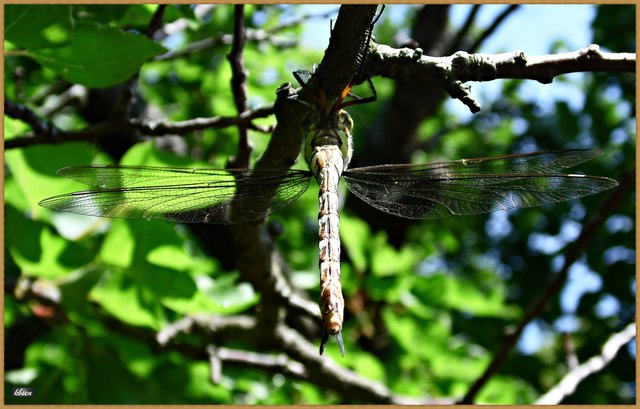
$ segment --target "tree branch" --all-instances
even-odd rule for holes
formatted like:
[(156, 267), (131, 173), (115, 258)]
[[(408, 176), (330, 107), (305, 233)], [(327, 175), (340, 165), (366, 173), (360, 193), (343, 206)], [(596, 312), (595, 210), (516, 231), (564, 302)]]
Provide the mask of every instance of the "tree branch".
[(612, 193), (584, 227), (576, 241), (574, 241), (567, 251), (562, 268), (540, 296), (532, 308), (528, 310), (513, 330), (504, 337), (495, 355), (483, 374), (475, 381), (460, 402), (462, 404), (472, 404), (477, 394), (481, 389), (506, 361), (510, 352), (516, 343), (526, 326), (536, 317), (542, 314), (549, 302), (554, 299), (566, 281), (570, 267), (586, 249), (590, 241), (609, 215), (624, 202), (627, 197), (627, 190), (635, 182), (635, 171), (626, 174)]
[(554, 77), (567, 73), (601, 71), (635, 73), (635, 53), (614, 53), (600, 52), (598, 45), (591, 45), (577, 51), (544, 56), (527, 56), (522, 52), (515, 52), (500, 54), (471, 54), (461, 51), (447, 57), (434, 57), (424, 56), (417, 50), (407, 49), (395, 49), (384, 45), (372, 44), (368, 61), (364, 72), (369, 76), (378, 75), (391, 78), (416, 81), (437, 86), (446, 90), (453, 98), (461, 100), (473, 112), (478, 112), (480, 107), (470, 94), (468, 86), (462, 85), (466, 81), (491, 81), (497, 79), (529, 79), (538, 81), (544, 84), (551, 83)]
[[(28, 134), (9, 140), (5, 141), (5, 149), (17, 148), (41, 144), (61, 143), (75, 141), (92, 141), (101, 136), (114, 132), (135, 130), (146, 136), (182, 135), (192, 132), (213, 128), (223, 128), (240, 124), (245, 124), (251, 129), (264, 132), (270, 132), (270, 129), (263, 129), (251, 124), (252, 119), (267, 117), (274, 113), (274, 106), (265, 106), (249, 110), (236, 117), (224, 117), (196, 118), (180, 122), (156, 121), (144, 121), (134, 118), (127, 120), (111, 120), (77, 131), (62, 131), (55, 127), (44, 133)], [(18, 110), (28, 110), (28, 109), (5, 99), (5, 112), (7, 104), (16, 105)], [(29, 122), (25, 118), (8, 113), (9, 116)], [(32, 115), (36, 115), (31, 111)]]
[(200, 331), (206, 334), (208, 339), (216, 341), (231, 339), (266, 345), (286, 351), (286, 355), (282, 354), (270, 354), (228, 349), (216, 346), (207, 347), (212, 363), (212, 377), (215, 377), (216, 365), (226, 362), (260, 368), (267, 371), (282, 373), (298, 379), (307, 381), (326, 389), (334, 390), (348, 397), (349, 402), (363, 402), (377, 404), (414, 404), (453, 403), (445, 399), (440, 400), (418, 399), (395, 395), (384, 385), (363, 377), (337, 364), (329, 358), (318, 355), (317, 348), (295, 331), (284, 325), (277, 325), (274, 332), (264, 338), (256, 337), (256, 332), (259, 325), (256, 319), (244, 316), (224, 317), (217, 317), (202, 315), (196, 315), (183, 318), (168, 326), (158, 333), (157, 341), (166, 348), (179, 334)]
[(462, 43), (467, 36), (477, 17), (479, 10), (481, 6), (480, 4), (473, 5), (462, 26), (458, 31), (453, 39), (449, 45), (447, 50), (447, 54), (451, 54), (460, 49)]
[[(239, 116), (247, 110), (247, 85), (246, 87), (247, 73), (243, 61), (243, 51), (246, 41), (246, 32), (244, 24), (244, 4), (234, 5), (234, 25), (233, 42), (231, 50), (227, 57), (230, 63), (232, 72), (231, 85), (235, 106)], [(248, 138), (248, 132), (246, 124), (240, 123), (237, 126), (239, 134), (238, 149), (237, 157), (229, 161), (229, 167), (234, 168), (247, 168), (249, 164), (251, 149)]]
[[(211, 347), (207, 350), (213, 358), (213, 362), (218, 362), (212, 366), (212, 379), (215, 375), (217, 370), (222, 370), (221, 363), (225, 362), (240, 366), (245, 366), (250, 369), (256, 368), (273, 373), (278, 373), (298, 379), (308, 381), (309, 379), (308, 372), (306, 368), (298, 362), (294, 361), (284, 354), (272, 354), (258, 353), (242, 350), (233, 349), (221, 347)], [(214, 367), (218, 364), (218, 368)]]
[[(260, 334), (260, 320), (246, 315), (218, 316), (206, 314), (194, 314), (182, 318), (168, 325), (155, 334), (155, 340), (163, 349), (175, 351), (194, 359), (200, 359), (208, 352), (212, 368), (212, 381), (218, 380), (223, 363), (255, 368), (274, 373), (281, 373), (294, 378), (310, 382), (326, 389), (332, 389), (344, 395), (351, 402), (406, 404), (454, 403), (446, 399), (419, 399), (395, 395), (382, 384), (363, 377), (337, 364), (330, 358), (318, 355), (317, 348), (296, 331), (283, 324), (277, 324), (271, 332)], [(67, 321), (58, 284), (44, 279), (24, 279), (18, 286), (21, 290), (16, 290), (18, 297), (26, 303), (38, 301), (40, 305), (50, 306), (46, 316), (38, 316), (53, 325), (58, 325)], [(146, 343), (152, 342), (151, 332), (145, 329), (134, 327), (117, 320), (106, 320), (105, 325), (111, 331), (127, 335)], [(285, 352), (273, 354), (228, 348), (219, 346), (230, 340), (237, 341), (260, 348)], [(192, 344), (181, 342), (179, 338), (184, 334), (200, 336), (209, 343), (205, 352)]]
[(507, 6), (496, 18), (490, 26), (485, 29), (481, 35), (476, 38), (474, 43), (469, 47), (468, 51), (473, 52), (477, 51), (483, 42), (495, 32), (500, 25), (506, 18), (520, 7), (520, 5), (516, 4)]
[(163, 19), (166, 8), (166, 4), (160, 4), (156, 9), (145, 32), (145, 36), (152, 40), (157, 30), (159, 30), (162, 24)]
[(594, 356), (565, 375), (560, 382), (537, 400), (534, 404), (551, 405), (555, 405), (560, 404), (563, 398), (572, 394), (580, 383), (589, 376), (601, 370), (614, 359), (620, 349), (629, 342), (636, 336), (636, 323), (634, 322), (629, 324), (620, 332), (612, 335), (603, 346), (601, 354)]
[(5, 98), (4, 103), (4, 113), (10, 117), (16, 119), (18, 119), (28, 124), (32, 129), (35, 135), (44, 138), (46, 138), (52, 141), (56, 141), (59, 137), (60, 131), (52, 122), (40, 119), (34, 111), (23, 105), (11, 101)]
[[(320, 18), (325, 19), (336, 12), (332, 10), (328, 12), (303, 14), (291, 20), (266, 29), (259, 29), (247, 28), (245, 34), (247, 40), (258, 43), (267, 42), (272, 46), (281, 50), (294, 47), (298, 44), (297, 40), (284, 39), (275, 35), (278, 33), (301, 24), (310, 19)], [(225, 33), (195, 41), (179, 49), (165, 53), (154, 58), (157, 61), (168, 60), (180, 58), (215, 47), (230, 45), (233, 43), (233, 35)]]
[(362, 56), (372, 21), (376, 14), (377, 5), (342, 5), (340, 9), (335, 25), (331, 33), (329, 45), (321, 62), (309, 83), (312, 88), (320, 85), (316, 82), (319, 77), (329, 102), (334, 100), (357, 73), (359, 68), (358, 63)]

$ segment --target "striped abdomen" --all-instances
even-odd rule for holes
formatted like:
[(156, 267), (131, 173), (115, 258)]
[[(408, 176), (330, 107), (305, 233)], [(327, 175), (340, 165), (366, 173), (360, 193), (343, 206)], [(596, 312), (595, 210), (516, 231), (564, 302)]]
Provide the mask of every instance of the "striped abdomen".
[(339, 205), (338, 184), (344, 165), (342, 155), (339, 148), (334, 145), (316, 147), (312, 161), (312, 167), (319, 185), (319, 212), (318, 216), (319, 228), (319, 255), (321, 290), (320, 304), (324, 327), (327, 334), (332, 335), (338, 335), (341, 331), (343, 322), (344, 302), (340, 280), (340, 243), (338, 203)]

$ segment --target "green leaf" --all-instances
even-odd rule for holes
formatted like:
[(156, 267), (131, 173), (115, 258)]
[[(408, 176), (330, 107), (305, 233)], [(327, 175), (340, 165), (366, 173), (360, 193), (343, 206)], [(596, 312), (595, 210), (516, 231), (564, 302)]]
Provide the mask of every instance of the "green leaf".
[(493, 377), (481, 391), (478, 396), (475, 403), (480, 404), (486, 404), (499, 405), (503, 404), (516, 405), (523, 405), (532, 404), (537, 395), (536, 391), (533, 387), (517, 377), (511, 377), (498, 375)]
[(515, 318), (518, 314), (517, 307), (505, 305), (505, 290), (501, 287), (493, 287), (482, 290), (477, 284), (459, 277), (442, 274), (438, 274), (427, 278), (416, 281), (413, 292), (419, 299), (428, 300), (432, 304), (480, 316), (508, 318)]
[(367, 265), (367, 255), (368, 254), (371, 242), (367, 239), (371, 236), (371, 232), (366, 222), (359, 218), (355, 217), (346, 217), (341, 219), (341, 236), (343, 244), (348, 253), (356, 271), (364, 271)]
[(4, 136), (5, 140), (15, 139), (17, 137), (29, 131), (30, 127), (23, 121), (11, 118), (4, 114)]
[(111, 227), (103, 242), (99, 253), (99, 257), (102, 262), (109, 266), (125, 269), (130, 267), (133, 261), (135, 246), (135, 240), (132, 233), (130, 224), (126, 221), (120, 220), (113, 220)]
[[(187, 261), (187, 256), (179, 246), (179, 241), (174, 226), (169, 223), (157, 222), (116, 220), (112, 224), (112, 228), (108, 233), (100, 252), (100, 257), (107, 265), (129, 270), (136, 284), (149, 289), (152, 294), (160, 300), (164, 297), (181, 298), (190, 298), (196, 289), (193, 279), (183, 272), (193, 263), (180, 265), (179, 260)], [(172, 264), (158, 258), (158, 249), (165, 249), (160, 251), (160, 255), (177, 257), (178, 264)], [(155, 254), (153, 258), (157, 264), (153, 264), (148, 261), (149, 254)], [(166, 265), (175, 265), (178, 269), (163, 267), (160, 263)], [(172, 250), (167, 252), (168, 247)]]
[(185, 392), (190, 398), (194, 400), (193, 403), (199, 403), (211, 405), (217, 403), (230, 403), (233, 396), (231, 390), (224, 384), (214, 384), (211, 382), (202, 382), (202, 379), (210, 378), (211, 372), (211, 368), (208, 362), (198, 361), (184, 368), (186, 373), (182, 380), (186, 383), (185, 388)]
[(146, 258), (149, 263), (179, 271), (185, 271), (191, 267), (196, 261), (185, 252), (184, 249), (174, 245), (160, 245), (148, 251)]
[(30, 50), (26, 53), (44, 66), (56, 72), (68, 81), (98, 88), (112, 86), (123, 82), (133, 75), (147, 59), (165, 52), (165, 48), (144, 36), (127, 33), (119, 29), (103, 26), (91, 22), (77, 21), (71, 43), (61, 48), (37, 50)]
[(5, 10), (5, 39), (30, 51), (41, 49), (62, 47), (71, 41), (73, 26), (71, 15), (72, 6), (68, 5), (6, 5)]
[[(49, 196), (65, 193), (74, 190), (80, 190), (84, 185), (56, 175), (57, 169), (74, 164), (84, 164), (91, 163), (92, 154), (90, 146), (78, 141), (59, 145), (40, 145), (22, 149), (14, 149), (5, 153), (5, 162), (9, 169), (11, 177), (16, 181), (21, 193), (26, 200), (26, 207), (21, 207), (20, 210), (32, 213), (34, 218), (43, 215), (49, 215), (50, 211), (38, 206), (38, 202)], [(7, 197), (7, 201), (14, 203), (14, 197)]]
[(99, 286), (96, 286), (90, 294), (92, 300), (99, 303), (102, 307), (106, 311), (125, 323), (138, 326), (149, 327), (155, 329), (159, 329), (163, 321), (161, 307), (156, 297), (147, 289), (137, 284), (125, 271), (118, 269), (113, 269), (105, 273), (105, 274)]
[(5, 212), (6, 246), (15, 263), (21, 268), (23, 274), (46, 278), (56, 278), (67, 274), (80, 268), (92, 260), (92, 254), (82, 247), (66, 240), (55, 234), (43, 223), (34, 221), (26, 217), (12, 206), (5, 206)]
[(108, 266), (122, 269), (127, 273), (132, 285), (138, 286), (144, 294), (155, 299), (157, 303), (182, 314), (206, 312), (231, 314), (255, 305), (258, 297), (249, 284), (237, 284), (235, 275), (226, 275), (214, 281), (210, 276), (217, 270), (211, 259), (195, 257), (188, 252), (174, 224), (158, 221), (114, 220), (100, 250), (100, 260)]
[(75, 14), (79, 16), (81, 12), (83, 19), (90, 19), (102, 23), (112, 23), (122, 18), (127, 12), (132, 5), (126, 4), (84, 4), (82, 5), (75, 5)]
[(69, 315), (70, 319), (75, 320), (78, 318), (82, 325), (86, 325), (89, 320), (94, 323), (99, 319), (96, 315), (94, 306), (89, 301), (88, 295), (101, 278), (104, 270), (96, 264), (91, 264), (87, 267), (65, 277), (59, 287), (62, 297), (62, 305)]
[[(131, 404), (147, 402), (149, 398), (146, 394), (145, 380), (137, 377), (127, 370), (125, 363), (120, 361), (111, 351), (112, 346), (86, 342), (83, 346), (84, 371), (88, 400), (93, 403), (100, 404)], [(109, 379), (109, 388), (104, 387), (104, 379)]]
[(209, 167), (206, 162), (196, 161), (189, 157), (182, 157), (175, 154), (166, 152), (159, 150), (152, 140), (147, 142), (139, 143), (130, 148), (122, 158), (119, 164), (123, 165), (165, 166), (188, 167), (194, 167), (205, 168)]
[(396, 250), (388, 244), (383, 234), (378, 234), (375, 238), (376, 247), (373, 252), (371, 269), (373, 274), (380, 277), (385, 276), (389, 276), (400, 275), (411, 270), (417, 261), (416, 252), (411, 248), (407, 246), (399, 250)]
[(237, 274), (226, 274), (215, 281), (212, 286), (204, 287), (201, 283), (198, 294), (203, 295), (215, 305), (217, 311), (227, 314), (233, 314), (244, 310), (256, 304), (259, 298), (254, 291), (252, 286), (247, 283), (237, 284)]
[(376, 381), (381, 382), (385, 382), (385, 368), (379, 360), (373, 354), (354, 351), (350, 353), (354, 368), (358, 368), (358, 372), (367, 378)]

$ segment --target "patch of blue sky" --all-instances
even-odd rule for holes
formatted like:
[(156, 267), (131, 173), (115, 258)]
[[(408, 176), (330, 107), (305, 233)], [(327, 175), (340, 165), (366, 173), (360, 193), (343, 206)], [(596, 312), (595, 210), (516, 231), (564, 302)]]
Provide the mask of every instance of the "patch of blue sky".
[(543, 320), (535, 319), (524, 327), (522, 335), (518, 341), (516, 347), (523, 355), (530, 355), (535, 353), (543, 347), (543, 346), (553, 342), (553, 332)]
[(603, 318), (616, 317), (620, 312), (622, 307), (619, 300), (610, 294), (605, 294), (599, 301), (596, 305), (595, 309), (597, 317)]
[(629, 264), (635, 264), (636, 260), (636, 253), (633, 249), (623, 246), (616, 246), (609, 248), (604, 252), (603, 257), (605, 264), (612, 265), (616, 263), (621, 262)]
[(553, 327), (556, 332), (563, 333), (571, 333), (576, 332), (580, 330), (580, 320), (574, 315), (564, 314), (557, 318), (553, 323)]
[[(519, 9), (506, 19), (494, 34), (487, 39), (479, 51), (483, 53), (498, 53), (514, 51), (523, 51), (528, 55), (544, 55), (550, 53), (555, 42), (560, 39), (565, 46), (559, 51), (574, 51), (590, 44), (591, 40), (590, 26), (596, 12), (595, 5), (522, 5)], [(560, 100), (565, 101), (573, 110), (579, 110), (584, 102), (584, 96), (575, 84), (583, 81), (584, 73), (576, 73), (563, 76), (569, 83), (556, 81), (552, 84), (541, 84), (535, 81), (526, 81), (520, 90), (523, 101), (534, 101), (541, 105), (542, 109), (551, 112), (554, 101)], [(502, 87), (499, 80), (482, 83), (472, 83), (472, 94), (484, 107), (499, 98)], [(483, 5), (476, 21), (478, 26), (486, 28), (507, 5)], [(468, 120), (474, 115), (457, 100), (448, 100), (447, 107), (457, 114), (460, 120)], [(459, 27), (469, 12), (471, 5), (456, 5), (452, 10), (451, 18), (454, 25)]]
[(490, 214), (490, 215), (485, 226), (485, 230), (492, 239), (497, 241), (503, 239), (512, 233), (513, 229), (513, 226), (509, 219), (510, 212), (502, 211), (498, 211)]
[(573, 220), (565, 219), (562, 223), (558, 235), (552, 235), (540, 233), (534, 233), (529, 236), (528, 247), (533, 251), (545, 254), (553, 254), (557, 252), (569, 243), (575, 240), (579, 236), (581, 225)]
[(635, 226), (635, 222), (631, 217), (624, 215), (612, 215), (607, 219), (605, 223), (605, 227), (609, 233), (613, 234), (618, 233), (625, 233), (631, 231)]
[(583, 260), (578, 260), (570, 266), (568, 279), (560, 295), (560, 303), (563, 313), (568, 314), (576, 313), (581, 297), (587, 293), (595, 292), (601, 289), (602, 285), (602, 278), (595, 272), (589, 268)]

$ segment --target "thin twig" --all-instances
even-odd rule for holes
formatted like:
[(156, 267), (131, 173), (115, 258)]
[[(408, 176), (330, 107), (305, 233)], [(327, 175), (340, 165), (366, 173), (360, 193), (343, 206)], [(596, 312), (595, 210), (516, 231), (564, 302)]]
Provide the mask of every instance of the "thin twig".
[(286, 376), (290, 376), (302, 380), (309, 380), (308, 371), (305, 366), (283, 354), (269, 354), (252, 352), (250, 351), (218, 347), (216, 350), (216, 356), (221, 361), (249, 367), (253, 369), (257, 368), (274, 373), (280, 373)]
[(542, 314), (549, 302), (554, 299), (564, 284), (568, 276), (568, 271), (571, 266), (585, 250), (593, 237), (609, 215), (624, 202), (627, 196), (627, 188), (632, 185), (635, 180), (635, 170), (626, 174), (618, 186), (603, 204), (593, 215), (590, 221), (585, 225), (578, 238), (571, 246), (566, 253), (563, 266), (554, 279), (540, 296), (532, 308), (528, 310), (512, 332), (505, 335), (499, 348), (485, 371), (472, 385), (460, 403), (465, 404), (472, 404), (477, 394), (493, 375), (495, 375), (506, 361), (509, 354), (527, 325), (536, 317)]
[[(74, 84), (67, 88), (59, 94), (53, 97), (43, 105), (39, 109), (40, 116), (47, 118), (51, 117), (68, 107), (79, 111), (89, 96), (89, 89), (79, 84)], [(30, 101), (30, 104), (37, 105)]]
[(220, 358), (218, 354), (218, 348), (213, 344), (209, 344), (206, 348), (207, 353), (209, 357), (210, 373), (210, 377), (212, 384), (216, 385), (219, 384), (222, 377), (222, 363)]
[(560, 404), (563, 398), (572, 394), (580, 383), (589, 376), (601, 370), (614, 359), (620, 349), (631, 341), (636, 335), (636, 323), (632, 322), (621, 331), (612, 335), (603, 346), (600, 354), (592, 357), (566, 374), (558, 384), (538, 399), (534, 404), (551, 405), (555, 405)]
[(493, 22), (475, 41), (468, 49), (469, 52), (476, 52), (484, 41), (491, 35), (492, 35), (504, 20), (512, 13), (518, 9), (521, 6), (516, 4), (514, 5), (510, 5), (503, 10), (496, 18)]
[(21, 104), (13, 102), (5, 98), (4, 105), (4, 113), (12, 118), (21, 120), (28, 124), (32, 129), (35, 135), (54, 141), (59, 137), (60, 131), (53, 123), (40, 119), (33, 110)]
[[(371, 403), (414, 404), (453, 403), (445, 399), (420, 399), (398, 396), (381, 383), (363, 377), (339, 365), (330, 358), (319, 356), (316, 347), (294, 330), (282, 324), (278, 324), (271, 333), (258, 336), (259, 320), (245, 316), (232, 316), (226, 317), (201, 314), (183, 318), (169, 325), (157, 334), (157, 339), (161, 346), (168, 348), (174, 346), (181, 334), (203, 333), (209, 341), (213, 340), (214, 344), (209, 344), (206, 349), (213, 371), (223, 362), (232, 363), (284, 374), (294, 378), (307, 381), (324, 389), (331, 389), (347, 395), (349, 401), (365, 401)], [(259, 353), (222, 347), (218, 345), (228, 339), (262, 345), (267, 345), (269, 349), (277, 349), (286, 352), (277, 354)]]
[[(244, 4), (234, 5), (234, 27), (233, 42), (230, 53), (226, 56), (230, 63), (232, 72), (231, 85), (235, 106), (239, 115), (242, 115), (247, 109), (247, 72), (244, 66), (243, 59), (243, 51), (246, 41), (246, 36), (244, 22)], [(248, 132), (246, 124), (241, 123), (237, 125), (239, 134), (238, 151), (236, 158), (230, 161), (229, 166), (233, 168), (248, 168), (251, 151), (248, 138)]]
[(159, 121), (153, 122), (136, 119), (124, 120), (109, 120), (78, 131), (64, 131), (58, 130), (55, 138), (53, 133), (29, 134), (5, 141), (5, 149), (19, 148), (41, 144), (63, 143), (74, 141), (92, 141), (99, 137), (112, 132), (135, 130), (144, 135), (149, 136), (182, 135), (192, 132), (214, 128), (223, 128), (231, 126), (236, 126), (241, 123), (247, 124), (247, 126), (260, 131), (261, 127), (250, 125), (252, 120), (256, 118), (267, 117), (273, 114), (274, 106), (270, 105), (246, 111), (237, 117), (222, 117), (199, 118), (178, 122)]
[(575, 369), (579, 364), (578, 358), (576, 354), (575, 347), (573, 344), (570, 333), (564, 332), (562, 335), (562, 341), (563, 349), (566, 355), (567, 367), (571, 370)]
[(471, 10), (467, 16), (461, 28), (459, 29), (454, 38), (451, 42), (446, 53), (444, 54), (451, 54), (460, 49), (465, 49), (462, 44), (463, 40), (468, 34), (476, 19), (479, 10), (481, 5), (477, 4), (472, 6)]
[(305, 23), (309, 20), (314, 19), (320, 19), (325, 20), (330, 17), (334, 15), (338, 12), (339, 8), (335, 8), (328, 11), (316, 13), (305, 13), (301, 15), (297, 16), (290, 20), (282, 23), (270, 28), (265, 30), (269, 33), (276, 33), (288, 28), (294, 27), (303, 23)]
[[(163, 61), (176, 59), (188, 56), (195, 53), (204, 51), (215, 47), (231, 45), (233, 42), (233, 35), (224, 33), (192, 42), (179, 49), (168, 52), (155, 57), (154, 60), (159, 61)], [(259, 43), (263, 42), (267, 42), (272, 46), (280, 50), (291, 48), (297, 45), (296, 40), (283, 39), (272, 34), (268, 30), (258, 29), (246, 29), (246, 40)]]
[[(138, 69), (128, 80), (124, 82), (114, 106), (114, 107), (110, 117), (116, 120), (123, 120), (129, 117), (129, 111), (135, 99), (137, 92), (137, 86), (140, 70)], [(153, 39), (154, 34), (161, 26), (166, 5), (158, 5), (148, 24), (145, 34), (148, 38)]]
[[(255, 29), (247, 28), (245, 31), (246, 40), (259, 43), (264, 42), (268, 42), (270, 46), (280, 49), (285, 49), (293, 47), (297, 45), (297, 40), (284, 39), (275, 35), (284, 30), (298, 25), (310, 19), (319, 18), (326, 18), (331, 15), (336, 13), (338, 9), (323, 13), (314, 13), (304, 14), (291, 20), (267, 29)], [(179, 58), (198, 52), (223, 45), (231, 45), (233, 42), (233, 35), (225, 33), (210, 37), (190, 43), (179, 49), (165, 53), (154, 58), (156, 60), (167, 60)]]
[(155, 11), (145, 32), (145, 35), (152, 40), (156, 32), (161, 27), (163, 19), (164, 12), (166, 8), (166, 4), (162, 4), (157, 7)]
[(51, 84), (46, 86), (37, 92), (27, 100), (29, 104), (38, 105), (44, 102), (46, 98), (52, 95), (56, 95), (66, 90), (72, 86), (69, 82), (63, 79), (59, 79)]

